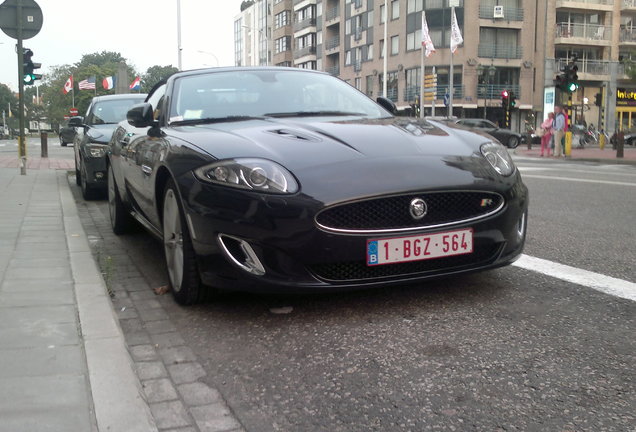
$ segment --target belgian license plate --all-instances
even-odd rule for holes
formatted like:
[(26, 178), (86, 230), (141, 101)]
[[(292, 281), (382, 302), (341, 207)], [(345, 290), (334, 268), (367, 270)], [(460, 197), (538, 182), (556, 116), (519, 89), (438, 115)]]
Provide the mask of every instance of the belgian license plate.
[(464, 254), (469, 254), (473, 252), (473, 229), (467, 229), (457, 230), (432, 234), (393, 238), (375, 239), (367, 240), (367, 265), (370, 266), (424, 260)]

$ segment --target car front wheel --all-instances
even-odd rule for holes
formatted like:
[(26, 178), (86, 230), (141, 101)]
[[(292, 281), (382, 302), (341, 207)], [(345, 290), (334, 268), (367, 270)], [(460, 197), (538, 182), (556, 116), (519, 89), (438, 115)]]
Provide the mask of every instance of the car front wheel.
[(90, 200), (94, 199), (95, 195), (95, 191), (88, 185), (87, 178), (87, 174), (84, 162), (83, 160), (80, 160), (80, 184), (82, 195), (85, 200)]
[(174, 181), (170, 180), (166, 187), (163, 202), (163, 240), (166, 265), (168, 270), (170, 283), (174, 298), (179, 304), (188, 305), (202, 301), (203, 291), (198, 273), (194, 251)]
[(109, 165), (108, 176), (108, 202), (111, 225), (113, 232), (118, 235), (126, 233), (130, 226), (131, 218), (125, 208), (118, 191), (115, 181), (113, 170), (111, 165)]
[(515, 149), (519, 144), (519, 138), (515, 136), (511, 136), (508, 140), (507, 144), (508, 148)]

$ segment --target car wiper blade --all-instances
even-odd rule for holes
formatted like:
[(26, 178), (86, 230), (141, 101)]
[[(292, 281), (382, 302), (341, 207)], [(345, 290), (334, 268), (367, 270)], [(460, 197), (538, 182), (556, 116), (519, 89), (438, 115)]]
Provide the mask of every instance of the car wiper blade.
[(235, 115), (233, 116), (195, 119), (181, 120), (171, 122), (171, 125), (188, 125), (207, 124), (223, 122), (241, 121), (248, 120), (257, 120), (266, 119), (266, 117), (260, 116), (243, 116)]
[(302, 111), (290, 112), (270, 113), (264, 114), (267, 116), (280, 118), (283, 117), (301, 117), (324, 116), (363, 116), (367, 114), (363, 113), (357, 112), (333, 111), (328, 111)]

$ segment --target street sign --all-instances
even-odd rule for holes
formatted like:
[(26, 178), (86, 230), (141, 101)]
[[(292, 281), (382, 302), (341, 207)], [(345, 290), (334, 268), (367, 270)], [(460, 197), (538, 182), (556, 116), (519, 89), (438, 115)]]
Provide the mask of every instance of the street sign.
[(71, 116), (77, 116), (79, 113), (77, 108), (70, 108), (69, 112)]
[(18, 39), (18, 2), (22, 3), (22, 38), (23, 40), (32, 38), (40, 32), (43, 21), (43, 16), (42, 11), (38, 4), (33, 0), (7, 0), (0, 5), (0, 28), (5, 34), (14, 39)]
[(444, 102), (445, 106), (448, 106), (450, 100), (450, 96), (447, 92), (444, 96)]

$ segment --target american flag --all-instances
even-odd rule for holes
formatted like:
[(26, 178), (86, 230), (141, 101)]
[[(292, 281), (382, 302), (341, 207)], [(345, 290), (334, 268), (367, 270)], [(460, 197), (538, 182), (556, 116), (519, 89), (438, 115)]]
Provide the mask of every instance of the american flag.
[(80, 90), (91, 89), (96, 89), (96, 78), (97, 77), (93, 76), (81, 81), (78, 84)]

